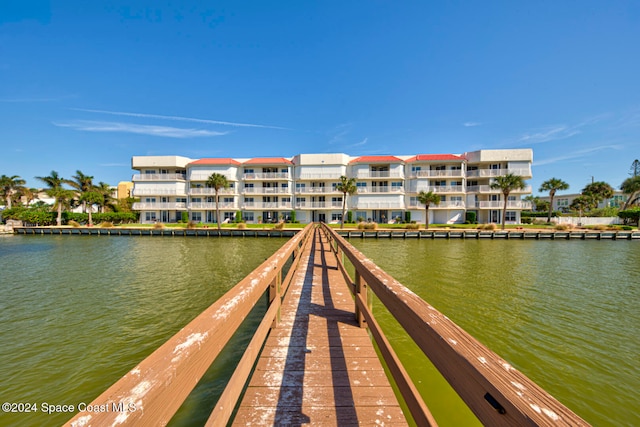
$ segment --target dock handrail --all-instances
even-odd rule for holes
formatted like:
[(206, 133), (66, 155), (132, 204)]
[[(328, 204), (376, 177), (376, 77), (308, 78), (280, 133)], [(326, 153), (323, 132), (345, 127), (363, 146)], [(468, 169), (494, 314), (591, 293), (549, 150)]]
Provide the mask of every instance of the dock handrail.
[[(151, 425), (166, 425), (220, 353), (249, 313), (264, 294), (269, 291), (269, 306), (265, 315), (208, 421), (207, 426), (226, 425), (249, 375), (252, 367), (271, 327), (278, 322), (281, 299), (290, 283), (301, 254), (313, 233), (314, 225), (310, 224), (286, 242), (281, 248), (219, 299), (89, 404), (93, 409), (102, 407), (108, 410), (79, 413), (64, 425), (75, 427), (90, 425), (118, 425), (124, 423)], [(282, 275), (288, 266), (288, 271), (284, 279)], [(125, 410), (111, 410), (117, 408)]]
[[(370, 288), (472, 411), (484, 425), (499, 426), (529, 425), (536, 426), (587, 426), (586, 422), (540, 387), (437, 310), (389, 275), (350, 244), (334, 230), (323, 223), (322, 228), (338, 258), (339, 265), (355, 297), (356, 311), (361, 325), (369, 328), (412, 415), (419, 425), (435, 425), (435, 422), (376, 322), (371, 309), (366, 289)], [(355, 268), (355, 281), (350, 278), (342, 261), (343, 253)]]

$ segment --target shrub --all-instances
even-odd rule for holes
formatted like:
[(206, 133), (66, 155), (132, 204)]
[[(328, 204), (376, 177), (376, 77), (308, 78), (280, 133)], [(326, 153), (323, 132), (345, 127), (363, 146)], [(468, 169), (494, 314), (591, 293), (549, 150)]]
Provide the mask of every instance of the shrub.
[(194, 229), (196, 228), (196, 224), (195, 221), (191, 220), (188, 220), (186, 228), (189, 229)]
[(353, 212), (351, 211), (347, 211), (347, 221), (348, 223), (352, 223), (353, 221)]
[(554, 229), (560, 231), (572, 230), (573, 226), (572, 224), (564, 223), (563, 224), (559, 224), (555, 225)]
[(153, 227), (155, 229), (164, 229), (165, 227), (164, 223), (163, 223), (157, 222), (159, 223), (155, 223)]
[(80, 225), (77, 221), (73, 220), (70, 220), (66, 223), (69, 225), (75, 228), (80, 227)]
[(368, 223), (364, 224), (364, 229), (367, 230), (377, 230), (378, 224), (374, 222), (370, 222), (372, 223)]
[(365, 228), (365, 223), (363, 221), (359, 221), (358, 225), (357, 226), (358, 229), (360, 230), (364, 230)]
[(472, 211), (467, 211), (465, 215), (465, 219), (466, 223), (471, 224), (475, 224), (477, 219), (477, 217), (476, 212)]
[(112, 222), (106, 221), (104, 221), (99, 224), (100, 229), (101, 228), (110, 228), (114, 227), (114, 224)]
[(280, 222), (274, 226), (274, 229), (279, 230), (285, 229), (284, 228), (284, 224), (285, 226), (284, 222)]
[(620, 229), (628, 231), (629, 230), (633, 230), (633, 227), (631, 226), (623, 225), (625, 226), (621, 226)]
[(188, 213), (186, 211), (182, 211), (184, 212), (181, 212), (181, 218), (182, 222), (187, 223), (188, 223), (189, 219), (188, 218)]
[(484, 230), (495, 230), (497, 229), (497, 225), (494, 223), (484, 224)]
[(247, 227), (246, 223), (242, 222), (240, 223), (238, 223), (237, 228), (240, 229), (246, 229)]
[(409, 223), (411, 224), (406, 224), (405, 227), (408, 230), (415, 230), (419, 229), (420, 225), (416, 223)]
[(602, 231), (607, 230), (608, 228), (606, 225), (598, 224), (592, 227), (593, 230)]
[(411, 212), (409, 211), (405, 211), (405, 222), (410, 223), (412, 222), (411, 217)]

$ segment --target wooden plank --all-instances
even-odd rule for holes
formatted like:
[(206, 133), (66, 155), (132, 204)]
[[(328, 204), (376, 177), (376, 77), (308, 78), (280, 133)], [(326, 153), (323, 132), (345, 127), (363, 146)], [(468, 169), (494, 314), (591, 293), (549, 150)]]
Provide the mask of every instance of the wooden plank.
[(338, 268), (336, 259), (322, 233), (316, 232), (307, 265), (301, 265), (283, 302), (281, 322), (268, 338), (233, 423), (238, 426), (253, 425), (406, 425), (406, 421), (366, 329), (358, 327), (355, 319), (354, 302), (342, 273)]

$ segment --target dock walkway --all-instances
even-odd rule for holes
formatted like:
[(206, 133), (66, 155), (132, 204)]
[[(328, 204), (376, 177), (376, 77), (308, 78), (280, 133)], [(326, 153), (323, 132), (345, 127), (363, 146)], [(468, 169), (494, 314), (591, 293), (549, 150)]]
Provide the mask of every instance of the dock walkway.
[(354, 311), (354, 301), (324, 234), (316, 228), (312, 243), (302, 254), (301, 264), (283, 302), (280, 323), (270, 334), (234, 421), (234, 425), (342, 425), (407, 425), (406, 421), (366, 329), (358, 327)]

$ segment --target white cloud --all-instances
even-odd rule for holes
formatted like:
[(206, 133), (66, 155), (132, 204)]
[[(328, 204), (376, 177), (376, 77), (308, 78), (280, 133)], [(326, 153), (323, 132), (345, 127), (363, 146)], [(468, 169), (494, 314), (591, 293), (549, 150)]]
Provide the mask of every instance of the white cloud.
[(482, 125), (482, 123), (478, 122), (466, 122), (462, 125), (465, 127), (474, 127)]
[(70, 128), (75, 130), (95, 132), (118, 132), (140, 134), (164, 137), (177, 138), (206, 137), (226, 135), (229, 132), (221, 132), (198, 129), (189, 129), (163, 126), (143, 125), (116, 122), (96, 121), (75, 121), (67, 123), (52, 123), (56, 126)]
[(566, 139), (581, 132), (575, 127), (569, 127), (564, 125), (560, 125), (555, 127), (538, 132), (530, 134), (526, 134), (521, 137), (517, 142), (523, 142), (531, 144), (541, 143), (561, 139)]
[(537, 161), (534, 161), (533, 166), (539, 166), (551, 164), (559, 162), (566, 162), (567, 160), (571, 160), (583, 158), (590, 154), (598, 152), (605, 150), (620, 150), (624, 148), (620, 145), (603, 145), (573, 152), (566, 155), (559, 156), (545, 159)]
[(162, 119), (165, 120), (191, 122), (209, 124), (213, 124), (236, 127), (243, 127), (266, 128), (274, 129), (289, 130), (288, 128), (282, 127), (256, 124), (242, 123), (203, 119), (178, 116), (169, 116), (153, 114), (124, 112), (101, 110), (75, 108), (71, 108), (71, 110), (110, 115), (144, 118)]

